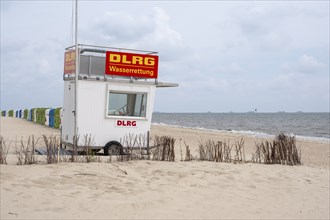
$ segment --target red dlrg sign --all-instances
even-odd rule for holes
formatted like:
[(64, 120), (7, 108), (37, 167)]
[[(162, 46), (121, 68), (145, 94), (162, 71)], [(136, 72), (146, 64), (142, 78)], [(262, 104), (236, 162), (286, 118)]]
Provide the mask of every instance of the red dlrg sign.
[(134, 120), (135, 121), (127, 120), (117, 120), (116, 122), (116, 126), (127, 127), (136, 127), (137, 125), (136, 121)]
[(131, 77), (150, 78), (158, 78), (158, 56), (154, 55), (137, 54), (111, 51), (106, 51), (106, 59), (105, 74), (111, 75), (115, 75)]
[(76, 62), (75, 55), (75, 50), (70, 50), (72, 51), (67, 51), (65, 52), (64, 67), (64, 74), (70, 74), (75, 73), (75, 67), (76, 63), (74, 62)]

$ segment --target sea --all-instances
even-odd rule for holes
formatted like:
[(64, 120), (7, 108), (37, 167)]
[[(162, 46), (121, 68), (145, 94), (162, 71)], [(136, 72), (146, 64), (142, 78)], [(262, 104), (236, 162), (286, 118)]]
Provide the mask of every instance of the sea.
[(215, 130), (232, 133), (237, 133), (259, 137), (268, 137), (283, 133), (295, 136), (298, 138), (322, 142), (330, 143), (330, 113), (305, 113), (301, 112), (293, 113), (280, 112), (276, 113), (258, 113), (254, 112), (244, 113), (175, 113), (166, 113), (154, 112), (152, 119), (152, 124), (165, 125), (206, 130)]

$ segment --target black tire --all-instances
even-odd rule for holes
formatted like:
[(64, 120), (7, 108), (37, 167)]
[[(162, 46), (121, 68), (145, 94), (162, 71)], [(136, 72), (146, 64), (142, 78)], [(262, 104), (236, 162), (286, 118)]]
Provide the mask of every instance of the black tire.
[(122, 155), (123, 151), (123, 150), (122, 146), (118, 143), (115, 142), (111, 142), (107, 144), (104, 148), (104, 154), (107, 155)]

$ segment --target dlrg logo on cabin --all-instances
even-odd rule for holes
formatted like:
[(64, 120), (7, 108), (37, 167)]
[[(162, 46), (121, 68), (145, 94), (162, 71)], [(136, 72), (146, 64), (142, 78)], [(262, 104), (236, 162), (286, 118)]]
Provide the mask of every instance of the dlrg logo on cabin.
[(129, 58), (129, 56), (127, 55), (122, 55), (114, 53), (110, 53), (109, 56), (109, 61), (110, 63), (127, 64), (137, 65), (154, 66), (155, 64), (155, 58), (153, 57), (145, 57), (138, 55), (134, 55)]
[(137, 125), (136, 121), (134, 120), (135, 121), (127, 120), (117, 120), (115, 125), (117, 126), (128, 127), (136, 127)]
[(106, 51), (106, 62), (105, 73), (111, 75), (117, 75), (130, 77), (147, 78), (158, 78), (158, 56), (153, 55), (137, 54), (120, 52)]

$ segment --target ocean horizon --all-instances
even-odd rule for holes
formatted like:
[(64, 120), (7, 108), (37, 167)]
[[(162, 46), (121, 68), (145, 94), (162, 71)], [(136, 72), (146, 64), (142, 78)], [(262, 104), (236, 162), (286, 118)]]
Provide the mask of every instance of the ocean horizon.
[(324, 142), (330, 142), (330, 112), (286, 112), (282, 111), (280, 112), (235, 112), (217, 113), (213, 112), (201, 113), (176, 113), (154, 112), (152, 119), (153, 124), (176, 126), (189, 128), (213, 130), (244, 134), (261, 137), (267, 137), (276, 135), (282, 133), (293, 135), (299, 138)]

